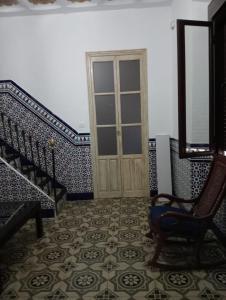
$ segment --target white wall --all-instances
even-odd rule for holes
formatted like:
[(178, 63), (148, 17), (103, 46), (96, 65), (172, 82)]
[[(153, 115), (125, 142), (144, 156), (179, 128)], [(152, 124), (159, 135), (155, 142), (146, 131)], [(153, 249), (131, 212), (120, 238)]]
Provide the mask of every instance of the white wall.
[(171, 99), (172, 95), (172, 66), (171, 62), (172, 56), (172, 41), (170, 25), (171, 7), (153, 7), (151, 8), (88, 12), (67, 14), (0, 18), (0, 34), (1, 38), (0, 59), (0, 80), (12, 79), (56, 114), (79, 132), (89, 132), (88, 100), (85, 57), (85, 51), (97, 51), (148, 48), (148, 78), (149, 100), (149, 136), (153, 137), (158, 134), (172, 134), (172, 116), (173, 112)]

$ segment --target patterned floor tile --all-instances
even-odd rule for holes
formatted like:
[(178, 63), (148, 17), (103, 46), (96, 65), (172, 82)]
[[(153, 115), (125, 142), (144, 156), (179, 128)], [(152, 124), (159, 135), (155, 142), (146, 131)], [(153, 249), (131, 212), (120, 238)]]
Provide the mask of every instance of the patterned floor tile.
[[(0, 251), (0, 285), (2, 292), (0, 296), (1, 300), (15, 299), (20, 300), (114, 300), (194, 300), (198, 299), (215, 300), (226, 300), (226, 265), (211, 270), (189, 271), (166, 271), (150, 268), (147, 263), (154, 252), (155, 243), (144, 236), (148, 229), (147, 214), (148, 203), (147, 199), (107, 199), (88, 201), (79, 201), (66, 203), (56, 219), (44, 220), (45, 236), (37, 241), (34, 231), (34, 222), (28, 222)], [(160, 259), (176, 264), (189, 255), (190, 251), (186, 246), (168, 246), (163, 249)], [(216, 261), (222, 254), (222, 250), (216, 242), (205, 247), (202, 251), (202, 259)]]
[(133, 295), (141, 291), (148, 291), (148, 286), (151, 281), (151, 279), (146, 276), (145, 271), (140, 270), (136, 270), (132, 268), (129, 268), (125, 270), (120, 270), (115, 272), (115, 276), (111, 279), (111, 282), (114, 286), (114, 291), (119, 292), (125, 292), (130, 295)]
[(22, 286), (20, 290), (21, 291), (30, 291), (34, 292), (42, 290), (47, 291), (51, 291), (52, 288), (55, 283), (56, 283), (57, 279), (57, 272), (53, 271), (49, 271), (48, 269), (45, 269), (41, 271), (31, 271), (28, 276), (24, 279), (21, 280)]
[(78, 262), (83, 263), (85, 263), (90, 266), (91, 265), (95, 263), (98, 263), (103, 262), (107, 254), (106, 255), (105, 249), (91, 246), (92, 247), (81, 249), (78, 259)]
[(213, 285), (216, 290), (226, 290), (226, 269), (224, 268), (220, 268), (218, 269), (217, 269), (210, 271), (207, 278)]
[(162, 272), (161, 276), (159, 279), (160, 283), (161, 281), (163, 285), (164, 284), (166, 290), (179, 290), (183, 293), (185, 293), (187, 291), (193, 290), (197, 290), (198, 288), (196, 279), (192, 275), (187, 272), (179, 271), (173, 271), (169, 272)]
[(145, 260), (146, 253), (141, 249), (143, 248), (133, 246), (131, 245), (127, 245), (129, 246), (119, 248), (116, 254), (117, 259), (121, 262), (125, 262), (130, 265), (135, 263), (138, 262), (144, 262)]

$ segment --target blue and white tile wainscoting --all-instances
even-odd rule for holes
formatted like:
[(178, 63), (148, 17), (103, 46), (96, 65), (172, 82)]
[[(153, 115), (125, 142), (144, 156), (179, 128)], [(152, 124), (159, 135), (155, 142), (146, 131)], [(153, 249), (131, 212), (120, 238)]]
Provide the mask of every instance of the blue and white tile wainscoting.
[[(49, 140), (52, 138), (56, 141), (55, 149), (56, 169), (56, 180), (67, 188), (67, 200), (92, 199), (93, 196), (92, 172), (90, 146), (90, 134), (80, 134), (55, 115), (14, 82), (10, 80), (6, 81), (0, 81), (0, 94), (1, 112), (10, 117), (13, 122), (18, 124), (26, 133), (31, 135), (43, 145), (47, 145)], [(156, 154), (156, 144), (155, 139), (148, 140), (149, 150), (149, 172), (150, 194), (153, 195), (157, 194)], [(47, 161), (52, 158), (47, 157)]]
[(171, 141), (171, 156), (172, 172), (173, 190), (175, 195), (179, 197), (188, 198), (194, 198), (198, 196), (208, 175), (212, 159), (211, 157), (200, 157), (180, 159), (179, 156), (179, 145), (178, 140), (171, 138), (170, 143)]
[[(55, 140), (56, 180), (66, 187), (69, 195), (71, 193), (80, 195), (84, 193), (89, 195), (92, 191), (91, 161), (90, 152), (90, 138), (89, 134), (79, 134), (40, 103), (12, 81), (0, 81), (0, 94), (1, 112), (5, 113), (15, 123), (19, 124), (21, 129), (22, 129), (28, 134), (33, 136), (35, 140), (39, 141), (41, 145), (48, 145), (48, 141), (52, 138)], [(52, 158), (47, 157), (47, 161)]]
[[(179, 147), (178, 140), (171, 138), (171, 153), (172, 175), (173, 191), (176, 196), (184, 198), (194, 198), (198, 196), (208, 175), (211, 164), (212, 158), (210, 157), (200, 157), (179, 159)], [(224, 235), (226, 235), (226, 199), (224, 200), (215, 218), (215, 222)]]

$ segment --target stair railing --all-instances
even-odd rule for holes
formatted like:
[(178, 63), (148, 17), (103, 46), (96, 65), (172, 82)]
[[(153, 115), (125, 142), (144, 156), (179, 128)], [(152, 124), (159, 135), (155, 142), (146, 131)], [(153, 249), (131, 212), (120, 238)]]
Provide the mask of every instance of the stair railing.
[[(34, 181), (34, 183), (43, 189), (46, 184), (46, 191), (48, 195), (52, 195), (56, 203), (57, 201), (57, 192), (56, 175), (55, 152), (54, 148), (56, 143), (54, 139), (51, 138), (48, 142), (48, 147), (42, 144), (38, 141), (35, 141), (32, 135), (27, 134), (24, 130), (20, 128), (18, 124), (14, 123), (8, 116), (1, 112), (0, 115), (0, 145), (1, 149), (0, 153), (2, 157), (6, 156), (5, 151), (11, 152), (15, 167), (18, 168), (17, 161), (15, 160), (19, 159), (20, 163), (20, 169), (21, 173), (25, 173), (29, 179)], [(32, 166), (33, 176), (31, 176), (29, 171)], [(52, 163), (50, 165), (47, 164), (47, 161)], [(44, 177), (47, 177), (45, 182)], [(51, 159), (47, 159), (48, 156)]]

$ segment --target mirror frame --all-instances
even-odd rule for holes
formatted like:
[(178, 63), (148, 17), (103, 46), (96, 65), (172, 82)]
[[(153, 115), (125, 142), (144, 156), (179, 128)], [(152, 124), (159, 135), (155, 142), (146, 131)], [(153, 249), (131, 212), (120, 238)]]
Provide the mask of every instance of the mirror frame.
[[(200, 21), (177, 19), (177, 51), (178, 73), (178, 124), (179, 146), (179, 157), (182, 158), (196, 157), (212, 155), (214, 154), (214, 149), (215, 149), (213, 140), (214, 138), (214, 113), (212, 79), (213, 77), (213, 64), (212, 41), (212, 22), (206, 21)], [(193, 26), (208, 27), (209, 29), (209, 150), (197, 151), (198, 144), (193, 144), (194, 146), (190, 148), (191, 152), (187, 150), (186, 124), (186, 71), (185, 48), (185, 25)]]

